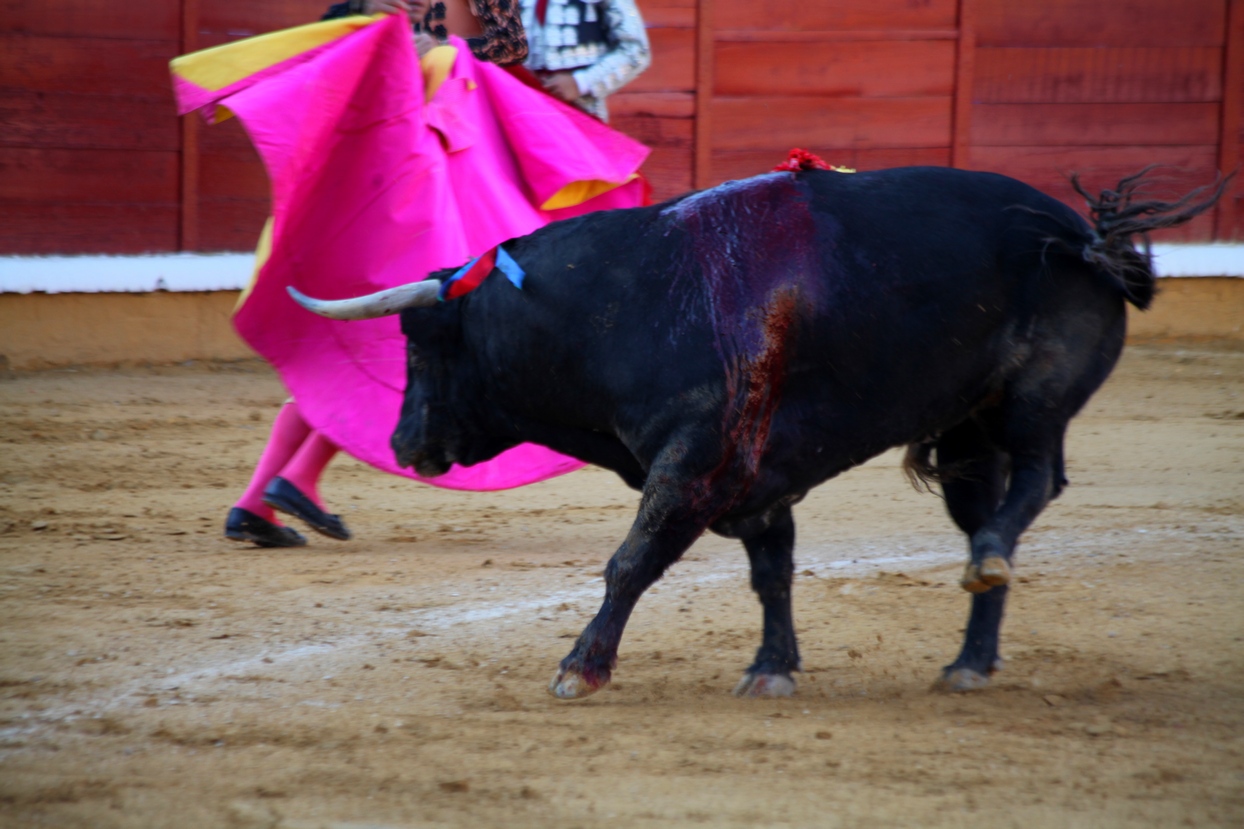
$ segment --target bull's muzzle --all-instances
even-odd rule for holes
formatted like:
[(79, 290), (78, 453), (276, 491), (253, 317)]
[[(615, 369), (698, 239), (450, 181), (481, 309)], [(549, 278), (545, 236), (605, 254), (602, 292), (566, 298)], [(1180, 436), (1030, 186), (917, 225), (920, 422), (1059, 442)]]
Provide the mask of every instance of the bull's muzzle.
[(451, 469), (452, 463), (438, 459), (433, 459), (426, 456), (421, 456), (413, 459), (412, 466), (419, 475), (426, 478), (434, 478), (446, 474)]
[(425, 478), (434, 478), (446, 474), (452, 466), (452, 462), (447, 459), (416, 450), (396, 449), (394, 455), (399, 466), (405, 468), (413, 468), (416, 473)]
[(442, 475), (449, 471), (453, 462), (445, 453), (434, 448), (428, 449), (410, 428), (399, 425), (391, 439), (391, 445), (398, 467), (413, 468), (420, 476), (430, 478)]

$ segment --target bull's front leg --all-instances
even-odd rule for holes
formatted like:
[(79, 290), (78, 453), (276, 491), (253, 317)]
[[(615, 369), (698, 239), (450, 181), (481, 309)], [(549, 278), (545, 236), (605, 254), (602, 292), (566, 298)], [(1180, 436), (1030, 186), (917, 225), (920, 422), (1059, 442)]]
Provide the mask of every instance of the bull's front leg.
[(791, 509), (785, 507), (773, 517), (767, 527), (753, 536), (742, 538), (751, 564), (751, 582), (763, 609), (763, 638), (755, 659), (734, 690), (735, 695), (754, 697), (784, 697), (793, 694), (796, 683), (791, 673), (801, 668), (793, 620), (791, 597), (794, 566), (793, 555), (795, 528)]
[(559, 670), (549, 687), (550, 693), (563, 700), (588, 696), (607, 685), (617, 661), (617, 652), (626, 623), (639, 598), (690, 546), (702, 533), (714, 515), (703, 503), (684, 496), (691, 488), (676, 485), (666, 476), (654, 474), (649, 477), (637, 517), (625, 541), (609, 561), (605, 571), (606, 593), (601, 609), (579, 637), (572, 651), (560, 664)]

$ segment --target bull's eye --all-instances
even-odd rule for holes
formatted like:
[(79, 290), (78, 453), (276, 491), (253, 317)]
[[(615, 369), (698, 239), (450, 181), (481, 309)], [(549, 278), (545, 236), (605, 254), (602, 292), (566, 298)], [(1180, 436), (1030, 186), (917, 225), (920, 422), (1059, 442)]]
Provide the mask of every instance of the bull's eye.
[(425, 361), (413, 346), (408, 348), (408, 369), (412, 372), (422, 372), (426, 367)]

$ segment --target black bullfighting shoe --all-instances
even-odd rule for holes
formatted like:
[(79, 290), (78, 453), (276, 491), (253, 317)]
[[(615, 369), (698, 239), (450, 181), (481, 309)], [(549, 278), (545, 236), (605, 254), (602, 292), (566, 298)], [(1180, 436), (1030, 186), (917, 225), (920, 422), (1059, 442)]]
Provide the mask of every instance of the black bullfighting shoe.
[(243, 508), (233, 506), (228, 515), (225, 528), (225, 534), (228, 539), (239, 541), (250, 541), (260, 547), (269, 548), (306, 546), (307, 542), (305, 537), (292, 528), (275, 524)]
[(266, 487), (263, 494), (263, 501), (273, 508), (302, 520), (318, 533), (339, 540), (347, 540), (351, 538), (351, 534), (338, 515), (326, 513), (300, 490), (284, 478), (277, 476)]

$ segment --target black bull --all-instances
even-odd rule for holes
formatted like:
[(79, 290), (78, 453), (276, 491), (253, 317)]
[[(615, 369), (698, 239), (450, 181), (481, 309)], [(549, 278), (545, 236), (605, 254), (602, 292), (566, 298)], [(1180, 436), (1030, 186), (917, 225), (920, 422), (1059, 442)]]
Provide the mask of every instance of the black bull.
[[(763, 613), (763, 641), (736, 692), (751, 695), (789, 695), (800, 663), (790, 605), (795, 531), (792, 508), (809, 489), (892, 447), (906, 444), (912, 476), (940, 483), (951, 518), (969, 537), (970, 558), (961, 584), (973, 594), (964, 644), (941, 678), (953, 690), (982, 687), (999, 664), (999, 633), (1017, 539), (1064, 484), (1063, 441), (1068, 423), (1112, 371), (1125, 341), (1125, 300), (1143, 309), (1155, 290), (1149, 258), (1134, 249), (1130, 236), (1185, 221), (1210, 206), (1223, 188), (1194, 204), (1201, 188), (1178, 202), (1134, 201), (1139, 175), (1089, 201), (1092, 225), (1058, 201), (1004, 176), (936, 168), (908, 168), (856, 174), (815, 171), (765, 174), (650, 207), (596, 213), (551, 225), (504, 246), (528, 274), (521, 291), (495, 273), (477, 291), (447, 303), (430, 302), (435, 279), (402, 289), (402, 327), (409, 344), (408, 388), (392, 445), (400, 462), (428, 476), (482, 461), (520, 442), (534, 442), (616, 472), (643, 495), (631, 531), (607, 565), (604, 604), (575, 643), (549, 688), (558, 698), (582, 697), (608, 684), (626, 622), (641, 595), (707, 529), (743, 541)], [(394, 297), (379, 295), (368, 310), (343, 317), (394, 313)]]

